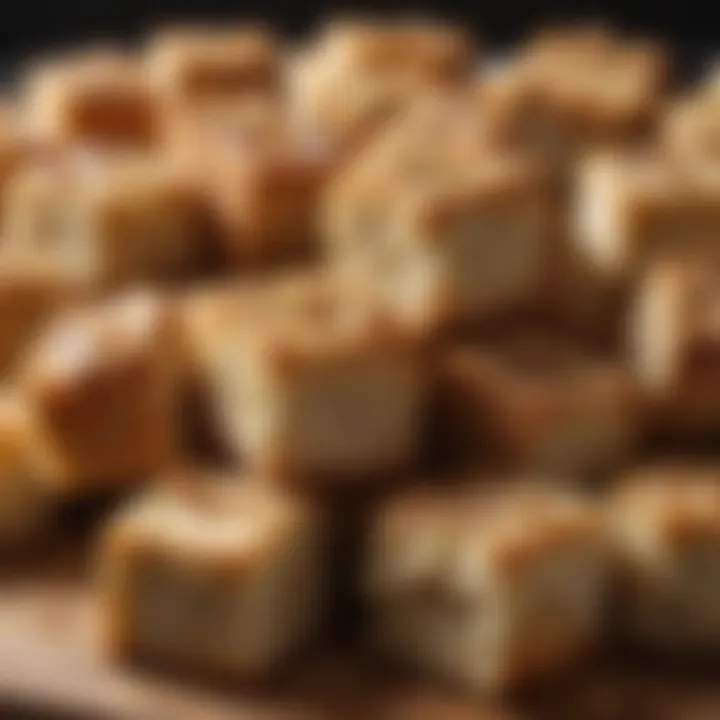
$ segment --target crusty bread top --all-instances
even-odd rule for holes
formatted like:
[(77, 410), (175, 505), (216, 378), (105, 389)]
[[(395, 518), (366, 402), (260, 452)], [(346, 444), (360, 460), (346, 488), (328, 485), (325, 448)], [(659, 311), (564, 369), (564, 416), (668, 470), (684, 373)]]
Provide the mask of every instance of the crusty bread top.
[(458, 77), (470, 69), (477, 56), (477, 49), (469, 35), (461, 26), (428, 21), (418, 18), (414, 21), (407, 19), (399, 21), (386, 20), (380, 21), (367, 18), (329, 23), (323, 28), (318, 45), (329, 62), (338, 62), (347, 67), (350, 72), (376, 72), (415, 70), (440, 77)]
[(186, 475), (164, 479), (121, 510), (107, 530), (110, 541), (133, 551), (164, 554), (178, 561), (206, 561), (245, 567), (259, 565), (275, 545), (299, 530), (312, 529), (319, 515), (309, 502), (275, 491), (268, 485), (247, 477), (225, 476), (205, 476), (192, 473)]
[(41, 104), (47, 99), (53, 101), (62, 96), (69, 104), (92, 94), (121, 94), (129, 91), (149, 97), (150, 89), (142, 64), (133, 56), (112, 46), (99, 46), (86, 48), (62, 55), (42, 59), (28, 66), (25, 77), (25, 95), (30, 102)]
[(253, 351), (277, 368), (293, 368), (296, 360), (301, 364), (311, 357), (326, 357), (330, 361), (344, 355), (373, 354), (396, 350), (410, 357), (413, 339), (379, 310), (372, 307), (359, 288), (350, 287), (333, 273), (315, 271), (289, 271), (273, 278), (257, 279), (218, 287), (185, 299), (184, 310), (186, 331), (194, 344), (201, 343), (207, 347), (203, 354), (223, 353), (232, 346), (238, 352)]
[(699, 462), (675, 462), (637, 469), (629, 472), (618, 480), (609, 497), (608, 502), (612, 516), (619, 527), (626, 525), (631, 529), (646, 530), (655, 537), (676, 540), (720, 536), (720, 467)]
[(171, 351), (164, 343), (168, 340), (173, 315), (162, 297), (145, 291), (131, 292), (109, 301), (91, 307), (81, 306), (73, 308), (54, 319), (29, 349), (22, 367), (22, 379), (34, 388), (64, 388), (93, 368), (138, 361), (139, 357), (154, 357), (156, 353)]
[(421, 546), (427, 538), (436, 539), (447, 551), (449, 564), (465, 548), (477, 558), (478, 567), (491, 568), (502, 576), (510, 576), (553, 549), (594, 546), (604, 541), (599, 517), (593, 504), (578, 493), (554, 486), (552, 479), (534, 478), (498, 478), (488, 479), (478, 478), (460, 485), (437, 489), (414, 490), (394, 497), (380, 509), (374, 528), (372, 540), (381, 553), (383, 548)]
[(249, 88), (271, 88), (280, 81), (282, 53), (275, 35), (260, 26), (186, 27), (166, 28), (150, 38), (145, 62), (153, 85), (166, 99), (185, 100), (200, 97), (208, 90), (211, 94), (216, 90), (223, 92), (242, 86)]

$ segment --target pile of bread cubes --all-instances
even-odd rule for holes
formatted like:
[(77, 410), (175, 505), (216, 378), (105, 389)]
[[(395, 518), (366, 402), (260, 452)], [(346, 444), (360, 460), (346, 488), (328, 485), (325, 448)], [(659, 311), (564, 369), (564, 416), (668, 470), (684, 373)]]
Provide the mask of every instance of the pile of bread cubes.
[(382, 658), (475, 691), (500, 692), (571, 669), (614, 637), (657, 654), (720, 650), (720, 461), (695, 453), (720, 434), (720, 87), (711, 76), (679, 91), (672, 83), (670, 56), (663, 45), (597, 25), (556, 27), (535, 33), (500, 64), (491, 64), (463, 26), (417, 18), (337, 18), (294, 45), (258, 25), (173, 27), (151, 34), (139, 51), (93, 46), (28, 64), (1, 117), (2, 242), (0, 248), (0, 535), (4, 552), (26, 551), (53, 532), (59, 510), (87, 498), (120, 495), (120, 505), (97, 532), (96, 596), (107, 657), (259, 682), (312, 650), (332, 629), (342, 585), (357, 605), (358, 643)]

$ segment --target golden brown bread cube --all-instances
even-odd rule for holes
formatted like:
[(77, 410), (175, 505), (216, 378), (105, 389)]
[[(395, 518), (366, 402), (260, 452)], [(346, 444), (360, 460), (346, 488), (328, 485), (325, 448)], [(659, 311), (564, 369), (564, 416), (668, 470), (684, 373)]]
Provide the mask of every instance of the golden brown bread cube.
[(319, 252), (317, 221), (319, 199), (327, 181), (341, 160), (336, 148), (294, 123), (278, 99), (259, 95), (248, 95), (237, 99), (207, 103), (192, 113), (177, 116), (176, 131), (170, 142), (170, 152), (203, 187), (210, 210), (219, 257), (228, 266), (260, 267), (314, 258)]
[(291, 67), (292, 112), (307, 126), (314, 127), (343, 145), (358, 146), (391, 116), (419, 94), (460, 83), (469, 78), (476, 59), (476, 48), (462, 28), (452, 25), (422, 21), (385, 21), (362, 20), (329, 23), (320, 34), (294, 61)]
[(40, 333), (47, 322), (65, 308), (86, 300), (92, 296), (92, 288), (82, 278), (62, 271), (40, 258), (30, 259), (18, 256), (6, 247), (0, 250), (0, 376), (11, 376), (26, 347)]
[(4, 207), (4, 194), (6, 186), (16, 172), (35, 160), (51, 153), (52, 148), (31, 133), (25, 123), (23, 115), (16, 103), (8, 101), (4, 102), (0, 99), (0, 217)]
[(406, 163), (401, 172), (370, 169), (341, 175), (331, 190), (326, 209), (325, 236), (332, 264), (352, 282), (363, 284), (376, 301), (406, 325), (421, 332), (440, 327), (478, 323), (508, 311), (524, 301), (537, 286), (544, 270), (542, 249), (547, 232), (547, 204), (537, 167), (519, 155), (487, 154), (476, 163), (439, 170), (437, 160)]
[(588, 25), (570, 25), (551, 28), (539, 33), (495, 71), (481, 74), (478, 86), (479, 109), (503, 120), (498, 125), (504, 138), (540, 159), (549, 173), (555, 197), (562, 212), (573, 191), (574, 166), (579, 159), (599, 148), (631, 148), (652, 138), (657, 118), (663, 105), (668, 71), (668, 53), (660, 44), (622, 35), (602, 26)]
[(331, 56), (346, 58), (351, 70), (358, 72), (403, 72), (436, 79), (453, 80), (465, 80), (472, 69), (476, 58), (476, 41), (461, 25), (421, 15), (378, 18), (368, 14), (364, 16), (337, 18), (326, 23), (321, 29), (316, 39), (317, 45), (337, 53)]
[(576, 195), (572, 210), (575, 246), (581, 261), (606, 283), (623, 284), (631, 280), (652, 261), (664, 258), (712, 257), (718, 255), (720, 222), (720, 183), (715, 173), (704, 170), (692, 163), (678, 164), (657, 155), (622, 155), (615, 153), (588, 155), (578, 172)]
[[(510, 123), (480, 97), (482, 93), (475, 88), (464, 87), (434, 92), (414, 99), (382, 128), (349, 163), (345, 174), (372, 173), (395, 173), (398, 182), (414, 179), (421, 179), (424, 175), (439, 174), (450, 178), (476, 164), (488, 161), (488, 152), (514, 151)], [(368, 176), (368, 181), (373, 182), (372, 176)]]
[(222, 322), (225, 310), (231, 302), (237, 312), (244, 311), (252, 307), (249, 300), (247, 304), (238, 302), (239, 295), (255, 294), (257, 288), (266, 283), (264, 275), (244, 277), (240, 280), (234, 277), (214, 279), (208, 282), (188, 287), (177, 299), (177, 314), (181, 336), (181, 386), (179, 390), (179, 408), (183, 447), (188, 449), (191, 457), (213, 460), (229, 460), (229, 454), (212, 390), (212, 377), (208, 370), (216, 349), (217, 341), (223, 337), (218, 334), (217, 325)]
[(4, 385), (0, 390), (0, 554), (7, 549), (17, 550), (33, 539), (40, 531), (49, 513), (49, 498), (31, 468), (30, 456), (33, 446), (33, 433), (32, 420), (26, 403), (17, 390)]
[(720, 159), (720, 97), (717, 92), (700, 91), (693, 92), (674, 100), (662, 115), (661, 138), (669, 152), (676, 156), (678, 160), (700, 164), (715, 163)]
[(239, 295), (204, 311), (194, 322), (196, 335), (202, 343), (205, 366), (227, 444), (253, 468), (276, 481), (337, 485), (341, 479), (367, 476), (412, 464), (419, 452), (425, 384), (422, 359), (414, 351), (414, 343), (385, 321), (366, 311), (359, 298), (349, 298), (323, 273), (296, 273)]
[(41, 136), (63, 143), (82, 143), (104, 147), (135, 147), (146, 149), (154, 147), (159, 141), (159, 119), (157, 103), (141, 62), (132, 56), (111, 48), (97, 48), (45, 60), (29, 68), (25, 79), (24, 94), (25, 111), (30, 127)]
[(241, 95), (236, 98), (222, 98), (199, 105), (191, 111), (173, 114), (168, 123), (165, 139), (167, 150), (191, 169), (206, 168), (208, 173), (213, 172), (214, 163), (243, 149), (272, 148), (287, 140), (289, 124), (284, 104), (280, 98), (259, 93)]
[(322, 193), (334, 167), (334, 156), (327, 148), (295, 144), (290, 138), (266, 148), (236, 147), (212, 166), (208, 187), (223, 256), (230, 265), (244, 267), (263, 266), (315, 259), (320, 251), (319, 230), (317, 220)]
[(39, 476), (56, 494), (65, 495), (135, 484), (158, 472), (165, 471), (176, 459), (176, 418), (175, 403), (178, 354), (178, 337), (172, 310), (162, 298), (146, 293), (132, 293), (86, 309), (79, 308), (57, 317), (32, 345), (19, 371), (19, 382), (33, 414), (37, 438), (37, 455), (34, 459)]
[(616, 362), (593, 357), (565, 343), (530, 335), (506, 338), (498, 343), (481, 346), (456, 346), (443, 351), (437, 361), (436, 395), (437, 437), (443, 439), (440, 449), (448, 462), (497, 463), (524, 471), (544, 473), (574, 481), (583, 480), (618, 466), (629, 454), (637, 440), (639, 414), (630, 374)]
[(205, 202), (196, 181), (174, 163), (149, 155), (103, 155), (72, 153), (49, 163), (36, 164), (17, 174), (7, 188), (4, 224), (6, 244), (29, 258), (43, 258), (47, 263), (86, 277), (103, 289), (113, 289), (134, 283), (175, 280), (196, 273), (205, 263), (209, 222)]
[(520, 53), (514, 73), (517, 94), (530, 103), (531, 112), (527, 115), (526, 140), (548, 159), (561, 165), (598, 145), (629, 143), (644, 137), (652, 127), (662, 102), (668, 73), (668, 58), (666, 50), (660, 44), (622, 35), (600, 26), (557, 27), (536, 35)]
[(667, 652), (718, 652), (720, 641), (720, 471), (713, 464), (677, 464), (657, 465), (634, 471), (620, 481), (608, 500), (608, 520), (618, 563), (618, 622), (626, 638), (648, 649)]
[(276, 670), (319, 631), (324, 613), (324, 565), (323, 524), (319, 512), (304, 501), (271, 491), (268, 487), (247, 478), (228, 477), (202, 477), (162, 484), (141, 496), (112, 520), (103, 537), (100, 554), (100, 596), (105, 646), (114, 657), (148, 660), (225, 679), (260, 680)]
[(607, 582), (608, 552), (596, 510), (590, 502), (566, 490), (499, 479), (498, 483), (484, 488), (480, 483), (434, 490), (417, 490), (392, 498), (379, 508), (369, 533), (364, 579), (373, 641), (392, 656), (474, 691), (503, 691), (576, 666), (590, 647), (598, 643)]
[(283, 57), (279, 42), (272, 33), (260, 27), (252, 26), (231, 26), (169, 27), (152, 36), (147, 49), (146, 64), (153, 88), (163, 104), (163, 113), (183, 112), (209, 101), (237, 97), (243, 94), (260, 92), (274, 94), (281, 89), (283, 74)]
[(649, 425), (658, 430), (672, 430), (677, 433), (702, 433), (720, 429), (720, 377), (716, 364), (720, 356), (720, 326), (718, 322), (720, 303), (719, 283), (720, 271), (717, 264), (664, 261), (648, 269), (638, 285), (629, 318), (628, 338), (631, 364), (647, 407)]

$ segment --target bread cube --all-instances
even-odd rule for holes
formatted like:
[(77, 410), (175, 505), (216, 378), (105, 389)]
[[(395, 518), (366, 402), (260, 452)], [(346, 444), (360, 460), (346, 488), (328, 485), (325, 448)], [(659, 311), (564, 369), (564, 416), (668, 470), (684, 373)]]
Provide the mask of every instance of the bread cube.
[(147, 149), (154, 147), (159, 139), (159, 121), (158, 108), (142, 64), (131, 56), (110, 48), (86, 49), (64, 57), (50, 58), (30, 68), (25, 79), (24, 96), (25, 110), (29, 124), (38, 135), (63, 143), (82, 143), (103, 147), (129, 147)]
[(208, 101), (186, 112), (173, 114), (168, 120), (165, 138), (167, 150), (191, 169), (207, 168), (207, 173), (213, 173), (215, 164), (240, 150), (273, 148), (287, 140), (289, 125), (284, 105), (278, 98), (258, 93), (231, 98)]
[(534, 335), (508, 337), (486, 346), (455, 346), (443, 352), (438, 361), (436, 385), (436, 438), (441, 439), (446, 462), (500, 464), (525, 471), (545, 473), (571, 480), (583, 480), (618, 466), (627, 457), (637, 438), (639, 412), (630, 375), (623, 367), (612, 361), (593, 357), (567, 344)]
[(196, 181), (175, 165), (152, 156), (128, 155), (114, 156), (72, 153), (53, 162), (34, 165), (16, 176), (7, 188), (5, 222), (6, 243), (29, 258), (43, 258), (50, 264), (87, 277), (103, 289), (113, 289), (134, 283), (175, 280), (198, 271), (204, 265), (209, 223), (206, 206)]
[(473, 69), (477, 56), (476, 42), (464, 28), (456, 24), (443, 22), (438, 19), (419, 15), (378, 18), (367, 15), (339, 19), (326, 23), (321, 29), (316, 41), (317, 45), (331, 53), (331, 57), (345, 59), (351, 71), (381, 74), (391, 72), (403, 73), (435, 80), (465, 80)]
[(415, 460), (420, 441), (425, 380), (421, 359), (415, 354), (413, 341), (361, 305), (360, 298), (350, 298), (321, 273), (289, 274), (254, 292), (241, 292), (235, 300), (216, 307), (195, 324), (201, 324), (206, 367), (227, 444), (253, 468), (275, 481), (333, 487), (340, 478), (360, 478), (406, 466)]
[(626, 639), (648, 649), (672, 653), (717, 652), (720, 645), (720, 471), (712, 465), (672, 464), (638, 469), (621, 480), (610, 496), (608, 517), (618, 561), (619, 576), (618, 621)]
[(600, 637), (602, 604), (605, 598), (608, 569), (607, 548), (594, 507), (577, 495), (541, 484), (534, 486), (510, 482), (503, 485), (471, 485), (433, 490), (416, 490), (389, 500), (378, 512), (369, 535), (365, 585), (371, 616), (371, 636), (375, 644), (398, 659), (444, 677), (472, 691), (503, 691), (575, 666)]
[(720, 328), (718, 321), (720, 294), (718, 281), (720, 270), (716, 264), (665, 261), (650, 267), (641, 279), (629, 318), (629, 344), (631, 365), (649, 412), (649, 424), (657, 430), (672, 431), (677, 434), (703, 433), (720, 429), (720, 374), (716, 368), (720, 354)]
[(86, 300), (92, 296), (92, 287), (87, 285), (82, 278), (64, 272), (38, 258), (31, 260), (17, 255), (3, 247), (0, 251), (0, 375), (11, 376), (25, 349), (42, 330), (48, 321), (64, 309)]
[(621, 35), (601, 26), (587, 25), (556, 27), (539, 33), (495, 73), (480, 80), (480, 107), (505, 119), (505, 134), (518, 146), (538, 158), (547, 168), (556, 198), (563, 208), (573, 193), (574, 164), (588, 153), (603, 148), (629, 149), (651, 137), (664, 100), (668, 63), (667, 52), (661, 45)]
[[(398, 182), (420, 179), (428, 174), (441, 174), (450, 178), (449, 182), (460, 172), (481, 162), (487, 162), (487, 153), (514, 149), (509, 124), (501, 113), (500, 103), (494, 104), (482, 97), (483, 91), (476, 88), (447, 89), (413, 99), (404, 110), (390, 120), (349, 164), (345, 174), (372, 173), (395, 173)], [(369, 184), (378, 178), (367, 177)]]
[(700, 164), (715, 163), (720, 159), (720, 94), (705, 91), (688, 94), (672, 102), (662, 117), (661, 137), (668, 151), (676, 156), (678, 160)]
[(36, 536), (42, 528), (43, 521), (47, 519), (49, 508), (49, 499), (41, 484), (32, 472), (29, 454), (33, 447), (33, 431), (31, 417), (26, 404), (15, 389), (5, 386), (0, 389), (0, 554), (5, 550), (18, 549)]
[(215, 279), (207, 283), (189, 286), (177, 299), (177, 313), (182, 347), (180, 358), (179, 416), (183, 447), (189, 450), (189, 456), (203, 460), (232, 462), (232, 457), (224, 440), (224, 435), (212, 388), (212, 380), (209, 368), (222, 336), (217, 326), (222, 320), (225, 309), (232, 304), (238, 313), (245, 309), (245, 302), (239, 302), (239, 296), (254, 292), (256, 287), (267, 282), (266, 277), (253, 275), (240, 279), (233, 277)]
[(278, 669), (320, 629), (323, 613), (324, 544), (320, 514), (303, 501), (272, 492), (260, 483), (233, 477), (202, 477), (161, 484), (136, 500), (115, 518), (105, 532), (100, 553), (100, 597), (105, 645), (114, 657), (147, 660), (224, 679), (259, 680)]
[(329, 23), (319, 37), (296, 58), (291, 67), (292, 111), (309, 126), (314, 127), (343, 145), (357, 147), (390, 117), (419, 94), (457, 84), (469, 78), (474, 66), (476, 50), (464, 30), (456, 26), (419, 20), (378, 22), (372, 20)]
[[(15, 103), (5, 102), (0, 101), (0, 196), (4, 195), (7, 184), (15, 174), (27, 164), (49, 153), (50, 148), (31, 134), (25, 126), (22, 114)], [(0, 218), (4, 207), (4, 196), (0, 202)]]
[(547, 232), (547, 204), (537, 168), (521, 156), (486, 154), (481, 163), (455, 168), (454, 172), (438, 172), (435, 161), (417, 168), (410, 162), (401, 181), (397, 173), (361, 173), (360, 177), (340, 177), (328, 213), (326, 238), (332, 263), (353, 282), (363, 283), (381, 305), (406, 325), (421, 333), (441, 327), (479, 323), (521, 304), (537, 286), (544, 270), (542, 249)]
[(659, 156), (606, 154), (588, 156), (578, 171), (577, 192), (573, 210), (576, 248), (583, 262), (607, 284), (626, 284), (651, 262), (664, 258), (712, 257), (718, 255), (720, 220), (720, 184), (711, 172), (705, 172), (693, 164), (679, 165)]
[(39, 475), (57, 495), (70, 495), (135, 484), (158, 472), (165, 471), (176, 459), (175, 401), (178, 352), (178, 341), (173, 314), (162, 298), (143, 293), (120, 296), (88, 309), (79, 308), (57, 317), (31, 347), (19, 371), (18, 381), (30, 405), (37, 430), (38, 450), (36, 461)]
[(527, 114), (527, 141), (549, 160), (563, 165), (599, 145), (625, 145), (647, 136), (661, 107), (668, 73), (668, 57), (665, 48), (656, 43), (620, 35), (600, 26), (558, 27), (538, 35), (521, 51), (518, 61), (516, 91), (532, 101), (532, 113)]
[(260, 92), (274, 94), (282, 88), (282, 53), (278, 41), (273, 34), (260, 27), (231, 25), (198, 27), (182, 26), (165, 28), (151, 37), (146, 56), (146, 64), (153, 88), (161, 100), (164, 113), (183, 112), (207, 101), (237, 97), (243, 94)]
[(243, 267), (255, 267), (315, 259), (320, 251), (319, 230), (317, 221), (321, 196), (334, 167), (334, 157), (326, 148), (298, 145), (289, 137), (265, 149), (237, 146), (212, 166), (208, 187), (223, 254), (228, 264)]
[(293, 122), (277, 99), (249, 94), (233, 101), (220, 101), (205, 104), (193, 112), (177, 116), (174, 136), (169, 139), (170, 151), (189, 174), (197, 178), (204, 190), (214, 223), (214, 229), (221, 258), (229, 266), (256, 267), (313, 258), (319, 251), (317, 219), (319, 199), (327, 180), (342, 159), (336, 148)]

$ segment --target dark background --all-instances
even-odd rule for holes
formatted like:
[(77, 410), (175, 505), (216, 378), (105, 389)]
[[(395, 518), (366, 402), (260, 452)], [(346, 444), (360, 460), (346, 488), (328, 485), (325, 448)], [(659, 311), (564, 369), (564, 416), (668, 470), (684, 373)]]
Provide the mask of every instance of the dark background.
[(672, 0), (652, 2), (615, 1), (601, 2), (537, 2), (510, 0), (467, 0), (463, 3), (450, 0), (433, 3), (337, 3), (281, 2), (243, 3), (237, 0), (4, 0), (0, 25), (0, 58), (20, 58), (39, 49), (66, 45), (87, 39), (134, 38), (144, 29), (170, 19), (243, 17), (266, 20), (291, 35), (304, 31), (327, 12), (352, 9), (381, 10), (388, 7), (425, 10), (441, 16), (468, 22), (492, 44), (504, 46), (521, 38), (538, 23), (571, 18), (606, 19), (621, 27), (658, 35), (678, 46), (683, 57), (707, 53), (708, 48), (720, 46), (720, 22), (713, 17), (720, 14), (711, 2)]

